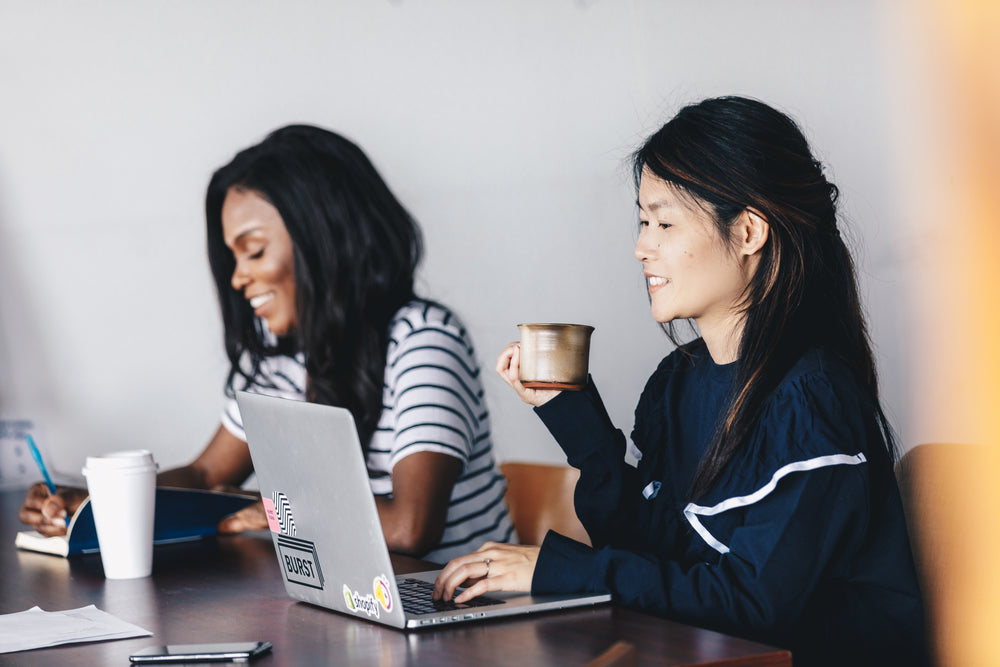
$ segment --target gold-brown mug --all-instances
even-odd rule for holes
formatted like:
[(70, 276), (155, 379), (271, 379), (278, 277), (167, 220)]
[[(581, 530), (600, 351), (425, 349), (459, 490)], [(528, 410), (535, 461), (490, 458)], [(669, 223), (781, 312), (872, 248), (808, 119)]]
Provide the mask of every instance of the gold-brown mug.
[(520, 359), (519, 378), (524, 387), (540, 389), (581, 390), (586, 384), (588, 375), (590, 339), (595, 327), (579, 324), (549, 323), (527, 323), (518, 325), (520, 336)]

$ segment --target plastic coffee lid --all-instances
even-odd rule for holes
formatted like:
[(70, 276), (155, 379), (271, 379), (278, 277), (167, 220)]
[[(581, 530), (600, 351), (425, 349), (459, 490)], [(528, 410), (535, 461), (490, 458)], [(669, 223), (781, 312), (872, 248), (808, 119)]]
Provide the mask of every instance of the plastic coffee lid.
[(114, 452), (100, 456), (87, 457), (83, 473), (87, 474), (88, 470), (95, 471), (121, 471), (135, 469), (154, 469), (158, 467), (154, 461), (152, 453), (147, 450), (129, 450), (125, 451)]

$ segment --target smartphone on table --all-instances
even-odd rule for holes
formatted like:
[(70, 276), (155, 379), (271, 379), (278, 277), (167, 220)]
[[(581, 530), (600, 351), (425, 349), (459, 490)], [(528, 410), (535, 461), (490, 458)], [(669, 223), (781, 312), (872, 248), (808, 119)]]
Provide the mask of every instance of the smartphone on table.
[(183, 662), (245, 662), (267, 652), (272, 648), (272, 643), (265, 641), (241, 642), (150, 646), (130, 656), (130, 662), (134, 664), (165, 664)]

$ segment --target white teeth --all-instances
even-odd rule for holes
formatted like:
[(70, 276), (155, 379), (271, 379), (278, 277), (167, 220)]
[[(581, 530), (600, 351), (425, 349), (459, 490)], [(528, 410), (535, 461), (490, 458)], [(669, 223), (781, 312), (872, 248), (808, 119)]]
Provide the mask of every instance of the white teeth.
[(648, 276), (648, 284), (651, 286), (660, 286), (666, 284), (667, 280), (664, 278), (656, 276)]
[(268, 294), (259, 295), (254, 297), (249, 300), (249, 302), (252, 308), (255, 309), (267, 302), (273, 298), (273, 293), (266, 293)]

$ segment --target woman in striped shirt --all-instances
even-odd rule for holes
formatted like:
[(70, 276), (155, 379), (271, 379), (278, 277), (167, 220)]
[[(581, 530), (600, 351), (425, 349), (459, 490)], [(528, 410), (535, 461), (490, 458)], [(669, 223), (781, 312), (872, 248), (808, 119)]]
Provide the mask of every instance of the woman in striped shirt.
[[(228, 402), (215, 436), (192, 464), (160, 473), (159, 484), (203, 488), (240, 485), (252, 474), (252, 465), (233, 391), (245, 390), (345, 407), (354, 414), (387, 544), (391, 550), (443, 562), (489, 541), (509, 541), (513, 531), (503, 498), (505, 483), (495, 464), (479, 367), (469, 336), (457, 317), (444, 306), (416, 297), (412, 279), (422, 251), (420, 230), (361, 150), (345, 138), (314, 126), (294, 125), (275, 130), (260, 143), (241, 152), (213, 175), (206, 197), (208, 252), (222, 313), (230, 369), (227, 385)], [(258, 503), (220, 522), (220, 533), (267, 527), (262, 506)], [(58, 533), (59, 496), (36, 512), (44, 527)]]

